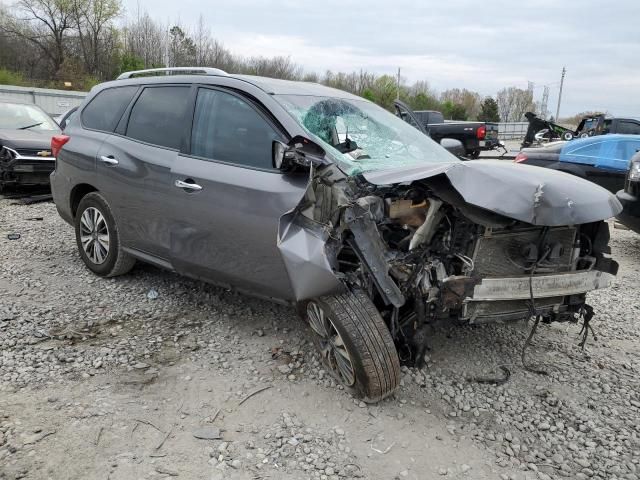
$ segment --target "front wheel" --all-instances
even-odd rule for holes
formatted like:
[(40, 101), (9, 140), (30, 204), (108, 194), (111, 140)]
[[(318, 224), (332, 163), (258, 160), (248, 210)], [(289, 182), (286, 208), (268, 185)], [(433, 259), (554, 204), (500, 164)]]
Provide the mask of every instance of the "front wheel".
[(314, 334), (314, 342), (319, 350), (324, 364), (338, 382), (357, 397), (371, 403), (379, 401), (394, 392), (400, 381), (400, 368), (398, 355), (388, 328), (371, 300), (361, 290), (336, 295), (326, 296), (307, 302), (305, 312), (306, 318)]

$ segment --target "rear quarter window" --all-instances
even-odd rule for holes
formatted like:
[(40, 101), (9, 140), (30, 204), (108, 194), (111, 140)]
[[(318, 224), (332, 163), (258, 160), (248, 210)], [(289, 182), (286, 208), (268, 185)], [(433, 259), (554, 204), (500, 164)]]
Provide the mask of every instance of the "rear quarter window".
[(118, 122), (138, 88), (137, 86), (124, 86), (122, 87), (108, 88), (98, 93), (83, 110), (81, 114), (81, 120), (84, 127), (91, 129), (109, 132), (113, 132)]
[(184, 113), (188, 100), (190, 86), (164, 86), (162, 87), (148, 87), (142, 92), (132, 108), (127, 125), (126, 136), (130, 138), (163, 147), (179, 150), (184, 126)]

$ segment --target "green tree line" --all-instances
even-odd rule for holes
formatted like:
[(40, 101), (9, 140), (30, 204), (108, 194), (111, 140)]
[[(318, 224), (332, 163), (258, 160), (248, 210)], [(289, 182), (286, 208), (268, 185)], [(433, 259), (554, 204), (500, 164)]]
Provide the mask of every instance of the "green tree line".
[(321, 73), (306, 71), (289, 57), (246, 57), (235, 54), (214, 37), (202, 17), (194, 28), (189, 29), (179, 24), (166, 25), (155, 20), (145, 11), (134, 16), (125, 14), (121, 0), (18, 0), (7, 6), (0, 5), (0, 84), (24, 85), (87, 90), (99, 82), (113, 79), (122, 71), (169, 66), (206, 66), (220, 68), (228, 72), (320, 83), (350, 92), (373, 101), (387, 109), (394, 110), (393, 102), (398, 97), (415, 110), (440, 110), (446, 119), (497, 121), (501, 118), (512, 121), (533, 107), (532, 98), (520, 95), (526, 91), (511, 87), (498, 93), (496, 98), (481, 96), (478, 92), (456, 88), (437, 93), (424, 79), (411, 84), (390, 75), (380, 75), (362, 70), (353, 72), (327, 72)]

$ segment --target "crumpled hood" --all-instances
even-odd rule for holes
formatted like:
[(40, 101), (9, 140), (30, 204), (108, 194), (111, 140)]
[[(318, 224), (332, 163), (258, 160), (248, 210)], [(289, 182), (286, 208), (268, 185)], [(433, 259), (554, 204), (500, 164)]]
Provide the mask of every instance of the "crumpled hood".
[(50, 149), (51, 141), (52, 136), (59, 134), (60, 130), (42, 130), (38, 131), (9, 129), (0, 129), (0, 145), (15, 149)]
[(446, 176), (453, 187), (467, 203), (507, 217), (540, 226), (556, 226), (588, 223), (613, 217), (622, 211), (622, 207), (616, 197), (602, 187), (588, 181), (572, 175), (540, 167), (519, 164), (498, 160), (476, 160), (465, 162), (455, 162), (440, 164), (427, 164), (419, 167), (369, 172), (362, 174), (368, 182), (377, 185), (385, 185), (423, 180), (428, 185), (429, 179), (442, 174)]

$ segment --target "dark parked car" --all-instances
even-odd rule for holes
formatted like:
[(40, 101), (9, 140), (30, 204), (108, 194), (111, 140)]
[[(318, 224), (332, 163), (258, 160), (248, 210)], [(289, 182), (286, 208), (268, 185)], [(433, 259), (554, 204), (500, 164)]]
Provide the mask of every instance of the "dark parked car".
[[(148, 76), (151, 72), (132, 72), (94, 88), (67, 126), (52, 142), (58, 163), (50, 181), (59, 215), (74, 226), (79, 253), (86, 266), (98, 275), (113, 276), (128, 273), (137, 259), (196, 278), (296, 306), (308, 321), (325, 365), (345, 388), (370, 402), (391, 394), (400, 382), (400, 363), (422, 363), (430, 325), (436, 321), (479, 323), (536, 317), (548, 321), (576, 320), (587, 314), (586, 292), (608, 286), (618, 267), (608, 256), (608, 224), (603, 221), (622, 210), (614, 196), (592, 183), (545, 169), (498, 161), (463, 162), (412, 126), (371, 102), (345, 92), (316, 84), (228, 74), (214, 69), (192, 68), (176, 70), (183, 75)], [(175, 69), (161, 69), (160, 73), (176, 73)]]
[(633, 156), (627, 176), (624, 189), (618, 192), (616, 196), (623, 206), (623, 211), (618, 215), (618, 219), (623, 223), (636, 232), (640, 234), (640, 151)]
[(40, 108), (35, 105), (0, 99), (0, 190), (9, 185), (45, 185), (49, 183), (49, 175), (54, 170), (55, 159), (52, 155), (50, 148), (52, 136), (60, 133), (60, 129), (56, 122)]
[(475, 121), (454, 121), (444, 120), (443, 114), (438, 111), (413, 111), (404, 102), (397, 100), (395, 104), (397, 115), (423, 131), (439, 144), (445, 138), (459, 140), (465, 148), (464, 155), (470, 158), (478, 158), (481, 151), (491, 150), (499, 146), (498, 131), (498, 124)]
[(612, 134), (578, 139), (568, 142), (554, 142), (541, 147), (523, 149), (515, 158), (514, 162), (550, 168), (572, 174), (593, 182), (614, 193), (623, 188), (629, 165), (630, 159), (640, 147), (640, 135), (626, 135)]

